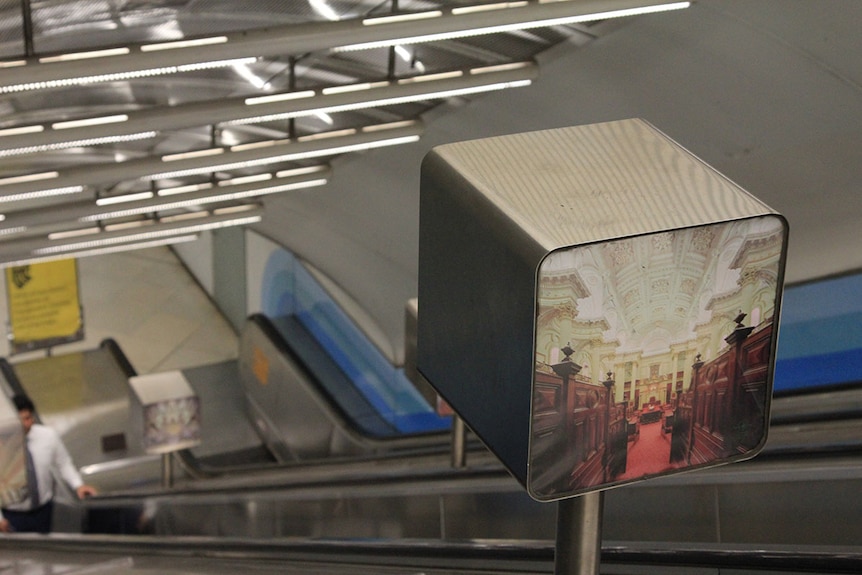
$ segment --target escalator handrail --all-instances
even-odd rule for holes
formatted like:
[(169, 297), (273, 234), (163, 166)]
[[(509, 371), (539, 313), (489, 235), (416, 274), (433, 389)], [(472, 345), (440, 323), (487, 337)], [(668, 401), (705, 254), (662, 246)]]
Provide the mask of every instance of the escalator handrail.
[(27, 395), (20, 380), (11, 363), (5, 358), (0, 358), (0, 369), (12, 393), (12, 396), (19, 395)]
[[(85, 554), (89, 558), (107, 555), (114, 557), (120, 554), (131, 556), (192, 557), (201, 562), (218, 562), (224, 559), (273, 562), (283, 568), (292, 563), (313, 564), (356, 568), (391, 568), (456, 570), (462, 573), (489, 571), (498, 568), (508, 573), (551, 572), (554, 560), (554, 543), (544, 540), (512, 540), (454, 541), (405, 539), (393, 540), (292, 539), (241, 539), (218, 537), (165, 537), (141, 535), (129, 536), (52, 534), (46, 535), (17, 534), (0, 539), (0, 552), (25, 553), (29, 551), (40, 553), (57, 552), (67, 559), (70, 554)], [(603, 542), (600, 564), (631, 565), (642, 567), (735, 570), (766, 570), (774, 572), (862, 573), (862, 550), (856, 547), (721, 544), (661, 543), (625, 543)]]
[(424, 445), (439, 444), (450, 435), (450, 430), (445, 430), (418, 434), (387, 437), (374, 437), (364, 433), (360, 430), (334, 398), (320, 385), (309, 366), (293, 351), (269, 318), (262, 314), (253, 314), (246, 320), (260, 329), (273, 345), (291, 361), (305, 376), (306, 381), (311, 382), (316, 393), (326, 399), (326, 404), (331, 410), (330, 415), (341, 424), (343, 430), (356, 441), (370, 445), (372, 449), (377, 448), (393, 449), (402, 445), (409, 447), (416, 445)]
[(127, 378), (130, 378), (138, 375), (138, 374), (126, 355), (117, 341), (112, 338), (106, 338), (100, 342), (100, 348), (107, 350), (111, 355)]

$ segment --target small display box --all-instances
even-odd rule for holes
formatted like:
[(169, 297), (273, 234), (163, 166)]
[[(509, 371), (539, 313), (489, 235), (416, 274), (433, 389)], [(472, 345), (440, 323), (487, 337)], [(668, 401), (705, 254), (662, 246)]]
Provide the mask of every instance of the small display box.
[(17, 412), (11, 401), (4, 395), (0, 401), (0, 506), (4, 507), (22, 500), (26, 497), (27, 481), (23, 428)]
[(438, 146), (425, 157), (421, 175), (417, 368), (537, 500), (551, 501), (653, 477), (752, 457), (763, 447), (768, 429), (774, 359), (787, 239), (786, 220), (643, 120), (629, 120), (512, 135)]
[(131, 413), (133, 433), (141, 433), (143, 449), (150, 454), (163, 454), (200, 445), (200, 401), (181, 371), (166, 372), (132, 377), (128, 380), (132, 392)]

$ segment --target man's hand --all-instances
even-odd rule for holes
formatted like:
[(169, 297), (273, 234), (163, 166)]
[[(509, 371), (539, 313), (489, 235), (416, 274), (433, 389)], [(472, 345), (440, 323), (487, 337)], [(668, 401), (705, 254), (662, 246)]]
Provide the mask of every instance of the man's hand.
[(96, 488), (92, 486), (88, 485), (82, 485), (76, 489), (76, 493), (79, 499), (84, 499), (88, 497), (96, 495), (98, 493)]
[(0, 522), (0, 532), (5, 533), (9, 533), (13, 532), (12, 526), (11, 525), (7, 519), (3, 518)]

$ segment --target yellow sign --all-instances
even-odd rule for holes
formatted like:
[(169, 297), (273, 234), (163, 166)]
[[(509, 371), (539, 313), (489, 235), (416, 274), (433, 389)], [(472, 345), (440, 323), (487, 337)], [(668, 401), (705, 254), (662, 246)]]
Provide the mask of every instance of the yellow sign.
[(256, 346), (253, 351), (252, 364), (252, 371), (258, 380), (260, 384), (265, 385), (269, 384), (269, 360), (264, 352), (258, 348)]
[(9, 305), (9, 315), (13, 345), (16, 350), (33, 349), (83, 338), (82, 320), (78, 290), (76, 259), (71, 259), (6, 268), (6, 283)]

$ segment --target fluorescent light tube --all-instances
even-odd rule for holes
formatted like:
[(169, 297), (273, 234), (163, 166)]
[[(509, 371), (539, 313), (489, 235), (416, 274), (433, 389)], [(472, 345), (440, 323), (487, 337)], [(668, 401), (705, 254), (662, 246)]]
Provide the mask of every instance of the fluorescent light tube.
[(4, 178), (0, 180), (0, 186), (20, 183), (58, 178), (60, 173), (56, 171), (52, 171), (50, 172), (44, 172)]
[(187, 48), (201, 46), (210, 46), (216, 44), (221, 44), (229, 42), (227, 36), (212, 37), (184, 40), (143, 45), (139, 47), (142, 52), (150, 52), (175, 49)]
[(150, 191), (145, 192), (140, 192), (100, 198), (96, 200), (96, 204), (99, 206), (111, 205), (153, 198), (154, 194)]
[(92, 227), (88, 228), (82, 228), (58, 232), (49, 233), (47, 236), (49, 240), (60, 240), (98, 234), (102, 230), (98, 227)]
[(52, 129), (59, 130), (82, 127), (86, 127), (112, 123), (120, 123), (128, 120), (128, 115), (124, 114), (78, 120), (56, 122), (51, 125)]
[(218, 155), (225, 153), (225, 148), (208, 148), (210, 149), (199, 150), (162, 156), (161, 159), (164, 162), (169, 162), (204, 157)]
[(10, 136), (43, 132), (45, 128), (41, 125), (32, 125), (30, 126), (26, 126), (4, 129), (0, 130), (0, 137)]
[(515, 8), (526, 6), (528, 2), (501, 2), (503, 3), (487, 4), (463, 7), (457, 7), (452, 9), (452, 14), (457, 15), (478, 12), (483, 12), (502, 9)]
[(100, 50), (96, 50), (74, 53), (69, 53), (53, 56), (42, 57), (37, 60), (41, 63), (65, 62), (122, 55), (130, 54), (130, 49), (127, 47), (116, 48)]
[(402, 22), (412, 22), (441, 17), (444, 12), (437, 10), (435, 11), (408, 13), (379, 17), (367, 18), (361, 21), (364, 26), (369, 26), (395, 23)]
[(210, 189), (213, 187), (212, 183), (207, 182), (207, 183), (188, 185), (162, 189), (157, 192), (158, 196), (166, 196), (182, 194)]
[(251, 105), (266, 104), (270, 103), (288, 101), (312, 97), (316, 94), (314, 90), (306, 90), (304, 91), (283, 93), (264, 96), (252, 97), (245, 99), (245, 105)]

